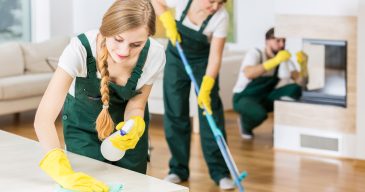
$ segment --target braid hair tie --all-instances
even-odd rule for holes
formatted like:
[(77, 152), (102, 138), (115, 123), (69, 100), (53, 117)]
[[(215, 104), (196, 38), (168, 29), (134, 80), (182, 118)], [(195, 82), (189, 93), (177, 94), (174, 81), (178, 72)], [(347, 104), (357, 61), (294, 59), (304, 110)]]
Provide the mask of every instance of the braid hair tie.
[(109, 107), (109, 105), (107, 104), (103, 104), (102, 108), (104, 109), (108, 109)]

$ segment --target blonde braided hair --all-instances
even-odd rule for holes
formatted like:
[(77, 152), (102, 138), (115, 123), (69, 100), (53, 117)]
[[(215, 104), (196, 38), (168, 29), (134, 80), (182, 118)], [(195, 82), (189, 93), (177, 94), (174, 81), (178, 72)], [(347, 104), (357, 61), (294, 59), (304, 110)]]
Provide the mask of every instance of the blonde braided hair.
[(108, 55), (108, 51), (106, 47), (105, 42), (106, 38), (102, 37), (101, 47), (100, 52), (98, 56), (98, 68), (100, 72), (101, 76), (100, 90), (101, 96), (101, 100), (103, 104), (103, 108), (99, 115), (98, 116), (96, 122), (96, 131), (97, 129), (99, 139), (103, 139), (110, 135), (114, 128), (114, 123), (110, 115), (108, 110), (109, 106), (109, 80), (108, 61), (107, 63)]

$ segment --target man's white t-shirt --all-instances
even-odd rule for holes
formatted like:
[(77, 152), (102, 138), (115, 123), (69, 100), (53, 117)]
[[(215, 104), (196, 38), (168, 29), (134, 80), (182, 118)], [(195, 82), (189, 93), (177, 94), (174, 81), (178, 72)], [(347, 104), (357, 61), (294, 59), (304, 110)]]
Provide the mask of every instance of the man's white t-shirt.
[[(248, 66), (252, 66), (261, 64), (267, 60), (268, 60), (264, 49), (251, 49), (246, 54), (244, 59), (241, 64), (240, 69), (236, 83), (233, 89), (234, 94), (235, 93), (239, 93), (243, 91), (251, 81), (251, 79), (248, 79), (244, 73), (244, 68)], [(291, 77), (291, 72), (297, 70), (296, 65), (290, 60), (285, 62), (284, 62), (279, 65), (278, 77), (281, 79), (287, 79)], [(262, 76), (273, 76), (275, 72), (275, 70), (271, 70), (263, 74)]]
[[(210, 40), (213, 37), (223, 38), (227, 36), (229, 17), (229, 16), (224, 6), (223, 6), (218, 10), (216, 11), (209, 21), (206, 27), (203, 32)], [(180, 21), (181, 16), (187, 5), (189, 1), (190, 0), (165, 0), (167, 6), (171, 8), (175, 8), (175, 20)], [(183, 25), (196, 31), (200, 31), (199, 30), (201, 26), (196, 25), (190, 21), (190, 20), (187, 15), (186, 16), (183, 22)]]
[[(87, 77), (87, 54), (86, 50), (79, 39), (77, 37), (73, 37), (68, 45), (65, 49), (60, 57), (59, 61), (58, 66), (67, 72), (71, 76), (74, 78), (68, 93), (73, 96), (75, 95), (75, 85), (76, 77)], [(136, 89), (140, 89), (143, 85), (152, 85), (155, 80), (158, 76), (163, 70), (166, 60), (164, 47), (155, 40), (149, 37), (150, 41), (150, 45), (147, 58), (142, 70), (144, 71), (138, 81)], [(93, 30), (85, 33), (91, 48), (92, 54), (96, 59), (96, 46), (97, 34), (100, 32), (97, 30)], [(97, 72), (97, 77), (100, 78), (101, 76), (99, 72)]]

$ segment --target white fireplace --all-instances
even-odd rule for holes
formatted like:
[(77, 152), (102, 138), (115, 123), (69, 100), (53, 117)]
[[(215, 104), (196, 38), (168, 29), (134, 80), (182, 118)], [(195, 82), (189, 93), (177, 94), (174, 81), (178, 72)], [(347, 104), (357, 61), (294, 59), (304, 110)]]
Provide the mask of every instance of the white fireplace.
[[(291, 1), (285, 0), (275, 0), (276, 9), (275, 24), (277, 36), (301, 39), (302, 44), (300, 48), (305, 49), (309, 52), (314, 51), (312, 54), (313, 68), (319, 68), (313, 71), (314, 75), (317, 79), (312, 79), (304, 94), (302, 101), (294, 102), (276, 101), (274, 115), (274, 145), (275, 149), (279, 149), (342, 157), (357, 158), (356, 150), (357, 140), (356, 112), (357, 110), (357, 68), (357, 10), (358, 0), (343, 1), (339, 0), (318, 2), (313, 0), (303, 1), (295, 0)], [(326, 66), (331, 64), (326, 63), (326, 54), (330, 54), (331, 51), (338, 51), (343, 48), (347, 54), (339, 56), (336, 61), (340, 60), (345, 61), (346, 65), (341, 67), (337, 66), (329, 67), (338, 69), (334, 73), (338, 74), (331, 78), (337, 78), (336, 93), (331, 94), (334, 102), (327, 100), (320, 101), (327, 94), (332, 92), (325, 86), (329, 84), (329, 71), (326, 71)], [(293, 6), (285, 6), (286, 10), (280, 8), (283, 3)], [(331, 44), (335, 50), (331, 50)], [(333, 46), (343, 46), (341, 48)]]

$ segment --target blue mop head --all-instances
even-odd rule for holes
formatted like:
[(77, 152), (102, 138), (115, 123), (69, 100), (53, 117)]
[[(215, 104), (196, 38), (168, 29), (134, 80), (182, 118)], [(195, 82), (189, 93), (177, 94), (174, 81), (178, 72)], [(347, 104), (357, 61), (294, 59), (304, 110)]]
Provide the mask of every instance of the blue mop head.
[[(108, 185), (110, 189), (109, 192), (121, 192), (123, 188), (123, 185), (121, 184), (110, 184)], [(58, 186), (55, 191), (56, 192), (76, 192), (74, 191), (62, 188), (61, 186)]]

